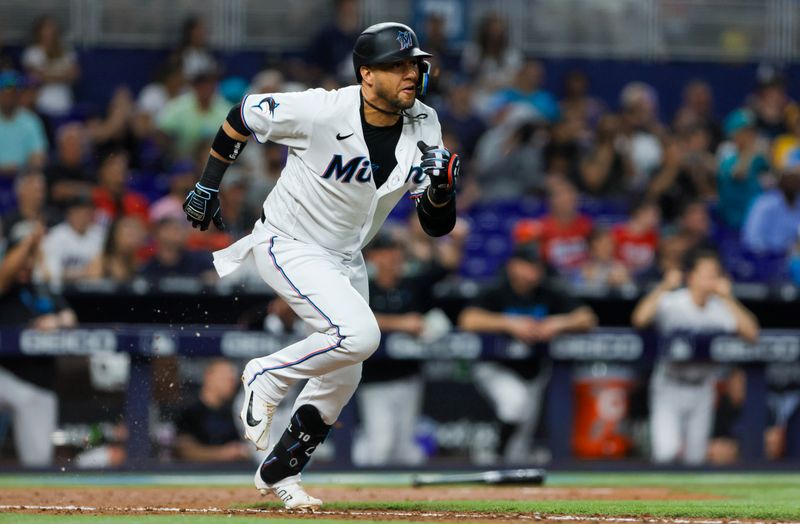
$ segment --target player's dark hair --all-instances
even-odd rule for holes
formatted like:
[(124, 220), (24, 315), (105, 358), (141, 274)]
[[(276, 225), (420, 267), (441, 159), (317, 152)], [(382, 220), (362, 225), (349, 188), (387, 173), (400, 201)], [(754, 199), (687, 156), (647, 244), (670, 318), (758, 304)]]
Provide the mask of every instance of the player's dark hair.
[(690, 250), (683, 256), (683, 267), (686, 272), (691, 272), (696, 268), (700, 261), (707, 260), (711, 260), (715, 261), (722, 271), (722, 267), (720, 257), (717, 251), (708, 247), (701, 246)]

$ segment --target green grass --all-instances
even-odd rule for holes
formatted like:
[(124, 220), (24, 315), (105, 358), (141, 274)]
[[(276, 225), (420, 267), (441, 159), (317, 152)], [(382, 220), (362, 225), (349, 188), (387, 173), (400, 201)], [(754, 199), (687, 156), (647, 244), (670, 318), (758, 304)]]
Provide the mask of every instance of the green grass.
[[(434, 501), (379, 503), (326, 503), (325, 508), (333, 510), (382, 510), (531, 513), (617, 516), (638, 516), (761, 519), (800, 521), (800, 475), (784, 474), (644, 474), (633, 473), (613, 474), (593, 473), (589, 474), (555, 474), (547, 481), (547, 486), (576, 487), (666, 487), (676, 492), (708, 494), (722, 498), (698, 500), (571, 500), (563, 501), (545, 500), (508, 501), (498, 500)], [(278, 507), (271, 502), (246, 506), (256, 508), (272, 508)]]
[[(171, 524), (175, 523), (186, 524), (218, 524), (231, 522), (232, 518), (236, 523), (243, 522), (254, 522), (276, 524), (297, 524), (302, 521), (296, 518), (292, 519), (276, 519), (252, 516), (253, 517), (243, 517), (184, 515), (179, 516), (167, 515), (98, 516), (80, 515), (69, 516), (47, 515), (13, 514), (0, 514), (0, 524), (79, 524), (132, 523)], [(356, 522), (360, 524), (416, 524), (408, 521), (348, 521), (342, 520), (320, 519), (309, 517), (316, 524), (343, 524), (349, 522)]]
[[(378, 510), (567, 514), (593, 516), (644, 516), (682, 518), (687, 517), (717, 519), (762, 519), (800, 522), (800, 474), (688, 473), (554, 473), (548, 477), (547, 486), (562, 487), (663, 487), (678, 493), (696, 493), (710, 495), (720, 498), (699, 500), (526, 500), (522, 501), (486, 500), (397, 502), (326, 502), (325, 510)], [(0, 523), (89, 523), (122, 522), (169, 523), (176, 522), (198, 524), (237, 521), (298, 522), (294, 519), (270, 519), (263, 516), (191, 515), (70, 516), (0, 514)], [(70, 485), (70, 478), (29, 477), (0, 477), (0, 486), (58, 485)], [(130, 481), (130, 477), (108, 475), (94, 483), (94, 477), (74, 476), (72, 481), (78, 486), (148, 485)], [(353, 476), (342, 475), (334, 478), (341, 485), (357, 485), (367, 488), (370, 483), (362, 482), (365, 475)], [(403, 485), (401, 475), (376, 476), (372, 485)], [(150, 485), (189, 485), (174, 477), (156, 477)], [(334, 477), (310, 475), (306, 478), (309, 484), (328, 484)], [(243, 485), (246, 481), (243, 476), (240, 484), (234, 479), (218, 482), (212, 477), (207, 477), (210, 485)], [(273, 502), (245, 506), (256, 508), (278, 508), (279, 504)], [(314, 522), (333, 523), (356, 522), (329, 518)]]

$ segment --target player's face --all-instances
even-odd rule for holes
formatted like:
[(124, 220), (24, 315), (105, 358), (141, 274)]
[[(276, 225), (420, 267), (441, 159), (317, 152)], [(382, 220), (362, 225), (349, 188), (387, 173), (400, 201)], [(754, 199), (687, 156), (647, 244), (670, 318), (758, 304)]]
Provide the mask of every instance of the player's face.
[(721, 277), (721, 269), (718, 262), (713, 258), (699, 260), (694, 268), (689, 274), (687, 278), (687, 285), (690, 289), (695, 290), (704, 295), (712, 294), (718, 287), (718, 282)]
[(410, 59), (387, 64), (381, 64), (372, 68), (374, 81), (373, 88), (376, 95), (383, 100), (391, 107), (398, 110), (408, 109), (413, 106), (416, 95), (416, 87), (419, 75), (417, 60)]
[(519, 294), (524, 294), (528, 293), (539, 285), (544, 275), (541, 265), (516, 258), (511, 258), (507, 263), (507, 273), (512, 289)]

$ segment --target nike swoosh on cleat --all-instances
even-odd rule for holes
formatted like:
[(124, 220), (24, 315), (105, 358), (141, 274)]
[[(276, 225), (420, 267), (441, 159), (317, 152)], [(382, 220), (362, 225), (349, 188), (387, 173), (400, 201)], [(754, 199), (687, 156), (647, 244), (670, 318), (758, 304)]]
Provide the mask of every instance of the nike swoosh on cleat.
[(246, 416), (246, 421), (249, 426), (254, 427), (258, 426), (262, 421), (264, 419), (258, 420), (254, 419), (252, 414), (253, 398), (254, 394), (251, 390)]
[(337, 140), (343, 140), (353, 135), (355, 133), (351, 132), (350, 134), (343, 136), (341, 136), (338, 132), (336, 136)]

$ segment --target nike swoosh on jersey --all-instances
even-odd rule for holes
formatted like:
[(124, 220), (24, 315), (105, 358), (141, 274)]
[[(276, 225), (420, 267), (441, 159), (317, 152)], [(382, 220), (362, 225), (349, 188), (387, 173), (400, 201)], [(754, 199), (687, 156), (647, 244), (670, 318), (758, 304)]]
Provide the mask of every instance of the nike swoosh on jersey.
[(341, 136), (338, 132), (336, 136), (337, 140), (343, 140), (347, 138), (348, 138), (354, 134), (352, 131), (350, 134), (343, 136)]
[(264, 419), (258, 420), (254, 419), (252, 414), (253, 398), (254, 394), (251, 390), (246, 416), (246, 421), (249, 426), (254, 427), (258, 426), (262, 421)]

